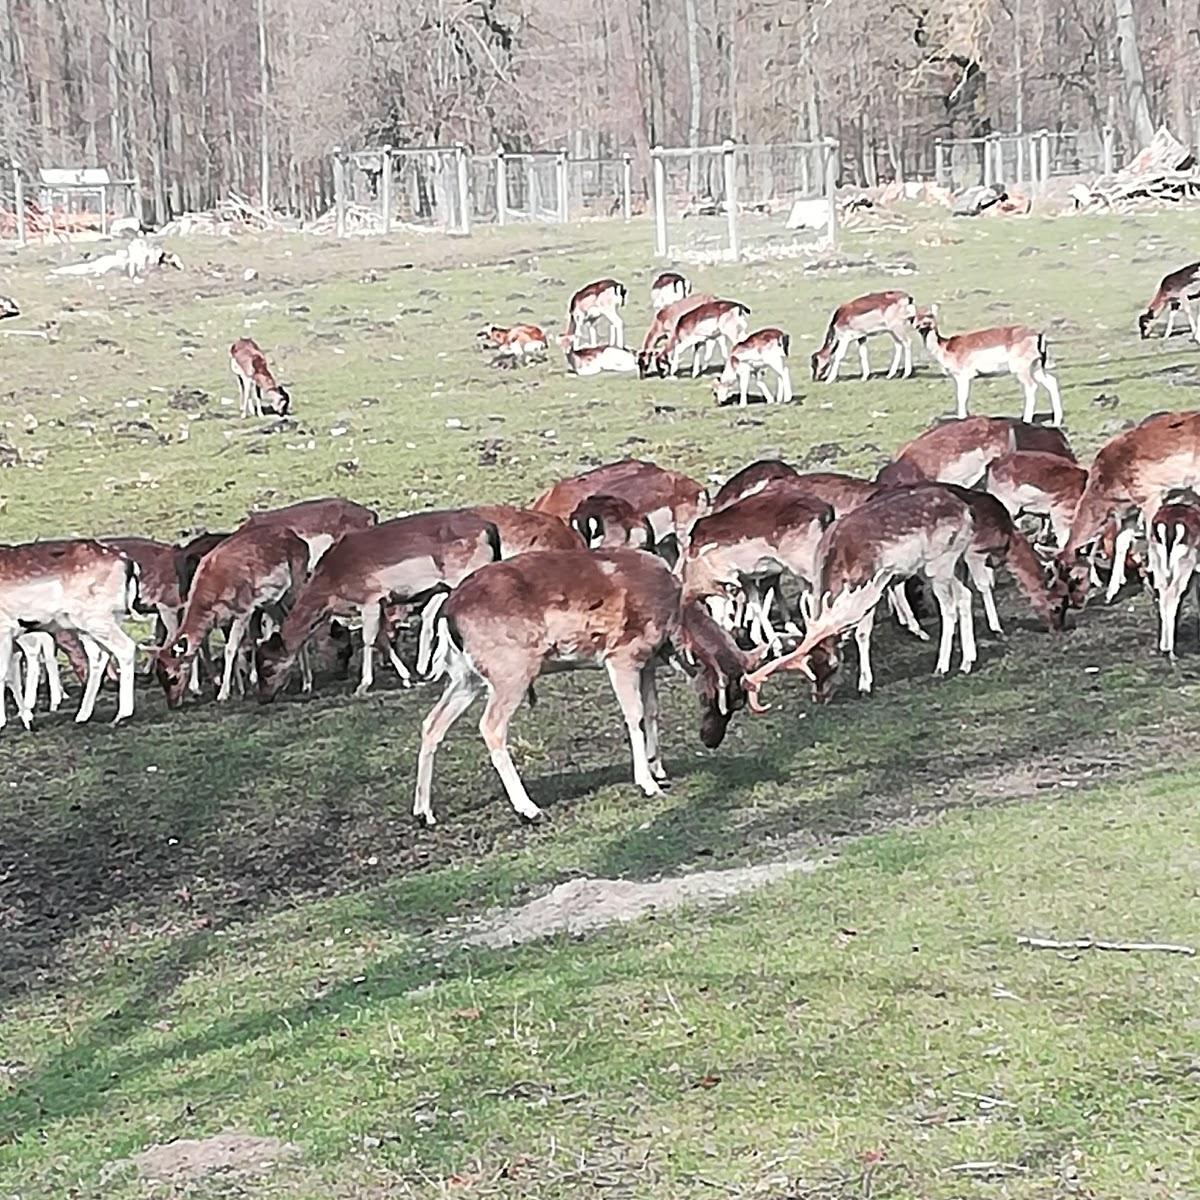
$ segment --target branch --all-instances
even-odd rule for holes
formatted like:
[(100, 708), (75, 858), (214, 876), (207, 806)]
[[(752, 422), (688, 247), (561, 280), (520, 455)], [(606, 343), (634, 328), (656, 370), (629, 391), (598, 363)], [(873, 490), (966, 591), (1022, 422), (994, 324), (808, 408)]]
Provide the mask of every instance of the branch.
[(1191, 946), (1161, 943), (1140, 943), (1136, 942), (1124, 943), (1103, 941), (1091, 938), (1083, 938), (1071, 940), (1055, 940), (1018, 935), (1016, 944), (1036, 949), (1069, 950), (1092, 950), (1123, 952), (1157, 952), (1195, 956), (1196, 950)]

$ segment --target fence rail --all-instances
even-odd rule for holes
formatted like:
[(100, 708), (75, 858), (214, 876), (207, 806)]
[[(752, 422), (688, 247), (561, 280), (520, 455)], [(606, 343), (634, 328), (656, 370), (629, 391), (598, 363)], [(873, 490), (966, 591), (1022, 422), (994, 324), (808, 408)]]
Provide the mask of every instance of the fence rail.
[(986, 185), (996, 182), (1028, 184), (1035, 193), (1043, 189), (1053, 176), (1077, 174), (1112, 174), (1118, 162), (1116, 134), (1112, 126), (1104, 126), (1097, 135), (1094, 131), (1078, 130), (1053, 131), (1046, 129), (1030, 132), (999, 132), (973, 138), (939, 139), (934, 142), (936, 182), (953, 188), (978, 183)]

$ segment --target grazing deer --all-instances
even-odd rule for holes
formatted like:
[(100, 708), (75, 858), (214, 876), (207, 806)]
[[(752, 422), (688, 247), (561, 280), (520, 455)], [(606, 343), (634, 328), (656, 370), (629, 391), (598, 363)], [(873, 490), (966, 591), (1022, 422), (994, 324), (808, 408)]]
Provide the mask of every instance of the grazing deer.
[(627, 547), (653, 552), (655, 546), (655, 537), (649, 519), (626, 500), (602, 492), (588, 496), (579, 503), (571, 514), (569, 523), (589, 549), (611, 549)]
[(761, 712), (760, 690), (766, 679), (777, 670), (802, 670), (810, 680), (815, 703), (830, 699), (840, 665), (838, 643), (842, 634), (853, 628), (859, 652), (859, 691), (868, 692), (874, 687), (869, 648), (875, 609), (893, 581), (919, 575), (929, 579), (941, 614), (941, 634), (935, 675), (949, 672), (956, 629), (961, 641), (961, 671), (968, 673), (977, 658), (970, 592), (957, 576), (973, 542), (972, 508), (947, 488), (927, 485), (886, 491), (835, 521), (826, 530), (818, 553), (820, 562), (815, 589), (804, 598), (805, 634), (798, 648), (746, 677), (750, 708)]
[[(497, 527), (469, 510), (444, 510), (412, 514), (345, 534), (319, 561), (279, 629), (256, 648), (259, 697), (264, 702), (272, 700), (286, 679), (300, 651), (318, 626), (331, 616), (354, 614), (361, 618), (363, 650), (361, 679), (355, 695), (365, 695), (374, 681), (373, 649), (382, 624), (384, 603), (410, 605), (456, 586), (472, 571), (501, 557), (501, 544)], [(389, 655), (405, 686), (410, 674), (388, 642)]]
[(862, 381), (869, 379), (870, 370), (866, 341), (869, 336), (885, 333), (894, 341), (894, 356), (886, 378), (894, 378), (903, 366), (903, 378), (912, 375), (912, 355), (909, 331), (916, 312), (913, 296), (901, 291), (883, 291), (860, 296), (839, 306), (832, 315), (823, 343), (811, 357), (812, 380), (832, 383), (837, 379), (841, 364), (851, 344), (858, 344)]
[(663, 271), (657, 275), (651, 285), (650, 296), (652, 310), (656, 313), (674, 302), (684, 299), (691, 294), (691, 285), (684, 275), (671, 271)]
[[(61, 540), (0, 547), (0, 682), (9, 677), (14, 641), (27, 631), (73, 630), (79, 633), (89, 660), (88, 678), (76, 722), (86, 722), (92, 714), (103, 675), (102, 655), (111, 654), (119, 666), (118, 723), (133, 714), (136, 644), (121, 627), (137, 600), (138, 566), (116, 550), (91, 540)], [(0, 726), (5, 725), (4, 696), (0, 686)]]
[(619, 345), (576, 347), (574, 337), (564, 334), (559, 338), (568, 369), (577, 376), (588, 377), (606, 373), (633, 373), (639, 370), (638, 358), (633, 352)]
[(732, 715), (746, 704), (742, 678), (754, 663), (697, 607), (682, 606), (679, 581), (660, 561), (637, 550), (545, 551), (482, 567), (449, 594), (436, 617), (435, 676), (446, 678), (446, 689), (423, 722), (413, 812), (428, 825), (436, 824), (430, 795), (435, 754), (448, 731), (482, 690), (488, 696), (479, 729), (512, 807), (530, 821), (543, 815), (523, 785), (508, 749), (508, 725), (534, 681), (546, 671), (603, 666), (625, 718), (632, 753), (634, 782), (648, 796), (660, 795), (665, 772), (661, 758), (655, 668), (676, 652), (695, 670), (703, 705), (700, 737), (710, 749), (720, 745)]
[(560, 480), (534, 500), (530, 507), (535, 511), (550, 513), (568, 521), (583, 501), (598, 494), (611, 495), (623, 500), (639, 515), (649, 521), (656, 547), (663, 549), (663, 543), (672, 539), (681, 550), (686, 544), (688, 531), (696, 518), (709, 508), (707, 493), (700, 484), (686, 476), (639, 460), (627, 459), (596, 468), (581, 475)]
[(777, 480), (794, 478), (799, 474), (793, 467), (778, 459), (765, 459), (756, 461), (737, 471), (720, 487), (712, 501), (712, 511), (717, 512), (731, 504), (757, 492)]
[(660, 351), (672, 336), (677, 322), (683, 315), (717, 299), (713, 294), (688, 295), (657, 310), (644, 336), (638, 355), (639, 373), (643, 378), (653, 374), (662, 375), (666, 373), (667, 363)]
[(519, 364), (528, 361), (545, 358), (548, 346), (546, 334), (539, 326), (528, 324), (519, 324), (509, 327), (504, 327), (493, 324), (484, 327), (477, 335), (477, 341), (481, 348), (493, 349), (498, 352), (498, 357), (510, 359)]
[[(2, 683), (11, 693), (16, 704), (18, 717), (27, 729), (31, 726), (32, 716), (36, 707), (41, 674), (45, 671), (48, 687), (48, 705), (50, 713), (56, 712), (62, 704), (64, 693), (57, 662), (55, 635), (47, 632), (26, 632), (15, 638), (15, 645), (21, 652), (22, 670), (16, 655), (12, 656), (7, 677)], [(81, 678), (87, 678), (86, 658)]]
[[(748, 401), (748, 390), (752, 378), (757, 382), (767, 402), (789, 403), (792, 398), (792, 388), (787, 362), (790, 340), (788, 334), (777, 328), (766, 328), (750, 334), (733, 346), (730, 351), (721, 375), (713, 383), (714, 396), (718, 404), (726, 403), (736, 380), (739, 388), (739, 405), (745, 407)], [(764, 376), (768, 370), (774, 373), (779, 383), (778, 391), (773, 398), (767, 387)]]
[(993, 460), (1014, 451), (1017, 447), (1012, 426), (1007, 420), (980, 416), (945, 422), (927, 429), (897, 451), (894, 459), (877, 474), (876, 481), (881, 485), (908, 484), (924, 481), (949, 483), (969, 487), (978, 483)]
[(476, 505), (463, 510), (495, 526), (498, 532), (501, 549), (501, 558), (505, 559), (535, 550), (577, 550), (582, 548), (582, 538), (575, 528), (555, 515), (509, 505)]
[(1200, 342), (1200, 327), (1197, 323), (1195, 301), (1200, 298), (1200, 262), (1194, 262), (1163, 277), (1145, 312), (1139, 315), (1138, 322), (1139, 335), (1143, 339), (1148, 338), (1154, 322), (1164, 308), (1168, 309), (1168, 319), (1164, 338), (1171, 338), (1177, 313), (1182, 306), (1194, 340)]
[[(135, 563), (138, 569), (138, 594), (133, 611), (136, 615), (155, 618), (155, 646), (160, 647), (173, 640), (180, 621), (184, 593), (180, 591), (177, 561), (178, 550), (175, 546), (148, 538), (132, 537), (107, 537), (99, 539), (102, 544), (111, 546)], [(154, 668), (152, 657), (147, 660), (145, 671), (150, 674)]]
[[(187, 598), (183, 617), (175, 637), (155, 656), (155, 668), (169, 708), (179, 708), (192, 673), (192, 665), (210, 630), (229, 621), (224, 651), (224, 671), (216, 700), (226, 702), (231, 696), (239, 650), (246, 634), (256, 637), (264, 614), (277, 624), (295, 600), (307, 577), (310, 551), (304, 539), (285, 526), (246, 524), (205, 555), (198, 565)], [(312, 681), (306, 658), (302, 664), (305, 691), (311, 690)]]
[(659, 374), (677, 375), (681, 358), (688, 350), (692, 350), (692, 378), (697, 377), (703, 367), (707, 368), (717, 348), (726, 359), (733, 347), (747, 336), (749, 307), (737, 301), (715, 300), (707, 302), (685, 312), (679, 317), (658, 356)]
[(239, 384), (242, 417), (262, 418), (264, 414), (263, 403), (265, 399), (273, 414), (284, 416), (290, 411), (291, 399), (285, 388), (278, 384), (270, 370), (265, 356), (256, 342), (249, 338), (239, 338), (230, 347), (231, 368)]
[(603, 317), (610, 326), (610, 346), (620, 346), (624, 345), (624, 327), (620, 312), (626, 301), (627, 289), (622, 283), (610, 278), (605, 278), (590, 283), (576, 292), (570, 300), (565, 335), (576, 338), (584, 327), (589, 331), (591, 346), (599, 342), (595, 323)]
[(20, 308), (14, 300), (6, 296), (0, 296), (0, 320), (16, 317), (20, 315)]
[(989, 463), (986, 472), (986, 490), (1000, 500), (1014, 518), (1027, 514), (1045, 518), (1049, 525), (1055, 549), (1059, 550), (1066, 544), (1075, 510), (1086, 485), (1087, 471), (1060, 456), (1039, 451), (1017, 450), (1001, 456)]
[(1160, 621), (1159, 650), (1174, 662), (1176, 630), (1181, 602), (1188, 593), (1196, 594), (1200, 578), (1196, 573), (1200, 558), (1200, 507), (1193, 497), (1184, 502), (1171, 502), (1160, 507), (1151, 520), (1148, 539), (1148, 564), (1150, 581), (1157, 600)]
[(960, 419), (967, 417), (971, 381), (980, 376), (1011, 374), (1018, 379), (1024, 394), (1023, 422), (1035, 421), (1037, 386), (1043, 386), (1050, 397), (1053, 426), (1061, 426), (1063, 415), (1061, 398), (1056, 378), (1049, 370), (1048, 343), (1045, 333), (1023, 325), (992, 327), (944, 338), (940, 335), (937, 324), (937, 305), (917, 314), (914, 324), (930, 355), (956, 383), (957, 414)]
[(353, 501), (339, 497), (326, 497), (301, 501), (277, 508), (252, 512), (240, 528), (251, 526), (285, 528), (302, 538), (308, 547), (310, 571), (334, 543), (347, 533), (365, 529), (377, 524), (378, 516), (374, 510)]
[(1139, 515), (1148, 530), (1166, 493), (1179, 489), (1200, 487), (1200, 411), (1152, 414), (1137, 425), (1114, 436), (1099, 450), (1088, 472), (1086, 483), (1075, 512), (1068, 537), (1057, 558), (1061, 569), (1067, 573), (1074, 604), (1081, 605), (1086, 597), (1090, 568), (1082, 552), (1103, 534), (1108, 523), (1115, 518), (1120, 528), (1114, 545), (1113, 569), (1108, 588), (1108, 599), (1112, 599), (1123, 585), (1126, 556), (1136, 534), (1135, 516)]

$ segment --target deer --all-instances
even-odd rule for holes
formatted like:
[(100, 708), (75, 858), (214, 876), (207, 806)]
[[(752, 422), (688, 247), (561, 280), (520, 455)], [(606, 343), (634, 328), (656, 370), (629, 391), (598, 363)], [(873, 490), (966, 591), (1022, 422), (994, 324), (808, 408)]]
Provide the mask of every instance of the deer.
[(521, 818), (535, 822), (544, 814), (528, 795), (508, 749), (508, 724), (539, 675), (556, 670), (604, 667), (624, 717), (630, 744), (635, 785), (647, 796), (660, 796), (666, 773), (661, 757), (656, 667), (674, 657), (693, 671), (702, 699), (701, 740), (710, 749), (720, 745), (732, 716), (747, 702), (742, 680), (757, 659), (740, 651), (700, 607), (682, 605), (679, 579), (659, 560), (634, 549), (593, 551), (538, 551), (479, 568), (444, 599), (436, 616), (435, 676), (446, 680), (445, 689), (422, 723), (413, 812), (427, 827), (436, 824), (431, 797), (434, 760), (441, 741), (481, 691), (487, 694), (479, 731), (511, 805)]
[(564, 334), (559, 339), (569, 371), (581, 377), (590, 377), (602, 374), (630, 374), (639, 371), (638, 359), (633, 351), (618, 345), (576, 347), (574, 335)]
[(892, 463), (882, 468), (875, 478), (877, 482), (886, 485), (895, 483), (942, 482), (971, 487), (979, 482), (993, 460), (1017, 449), (1017, 440), (1011, 424), (1003, 419), (977, 416), (942, 423), (924, 431), (897, 451)]
[(1086, 601), (1090, 570), (1082, 552), (1104, 533), (1109, 522), (1115, 519), (1120, 527), (1115, 542), (1107, 599), (1111, 602), (1124, 583), (1126, 556), (1136, 534), (1136, 520), (1139, 516), (1148, 531), (1166, 493), (1176, 489), (1200, 487), (1200, 411), (1153, 413), (1139, 424), (1114, 436), (1101, 447), (1088, 471), (1086, 483), (1072, 520), (1069, 534), (1057, 557), (1059, 569), (1066, 573), (1075, 607)]
[(1177, 312), (1182, 307), (1191, 330), (1193, 339), (1200, 342), (1200, 327), (1197, 322), (1195, 301), (1200, 298), (1200, 262), (1194, 262), (1164, 276), (1145, 311), (1138, 316), (1138, 329), (1141, 339), (1147, 339), (1156, 319), (1164, 309), (1168, 309), (1168, 319), (1164, 337), (1169, 339), (1172, 335)]
[(917, 313), (914, 324), (931, 357), (955, 381), (958, 419), (967, 417), (971, 381), (980, 376), (1011, 374), (1016, 377), (1024, 393), (1023, 421), (1032, 424), (1036, 414), (1038, 386), (1044, 387), (1049, 397), (1052, 411), (1051, 424), (1056, 427), (1062, 425), (1063, 411), (1057, 379), (1049, 369), (1049, 348), (1046, 334), (1025, 325), (991, 327), (942, 338), (937, 325), (938, 310), (935, 306)]
[(909, 331), (916, 313), (914, 297), (902, 291), (891, 290), (861, 295), (839, 306), (832, 314), (823, 342), (810, 359), (813, 381), (832, 383), (837, 379), (841, 364), (851, 344), (858, 344), (862, 381), (870, 379), (870, 369), (866, 341), (869, 336), (887, 333), (894, 343), (894, 356), (886, 378), (895, 378), (903, 366), (903, 377), (908, 378), (913, 372)]
[(655, 535), (649, 519), (626, 500), (603, 493), (597, 493), (584, 498), (571, 513), (569, 524), (589, 549), (603, 548), (609, 549), (627, 546), (652, 552), (655, 548)]
[(373, 510), (356, 502), (339, 497), (323, 497), (296, 502), (276, 508), (253, 512), (244, 521), (241, 528), (253, 525), (286, 528), (304, 540), (309, 550), (309, 570), (314, 569), (321, 556), (345, 534), (369, 528), (378, 522), (378, 514)]
[(508, 327), (493, 324), (484, 327), (477, 333), (477, 341), (481, 348), (496, 349), (499, 358), (510, 359), (519, 364), (529, 361), (544, 359), (547, 353), (548, 343), (545, 332), (538, 326), (530, 324), (518, 324)]
[[(71, 630), (79, 634), (88, 659), (89, 671), (76, 722), (86, 722), (91, 718), (103, 675), (103, 655), (112, 655), (119, 668), (118, 708), (114, 723), (123, 722), (133, 714), (136, 645), (122, 627), (137, 600), (138, 569), (135, 563), (115, 549), (87, 539), (42, 541), (0, 548), (0, 682), (9, 678), (14, 643), (25, 633)], [(0, 686), (0, 728), (6, 723), (4, 689)], [(29, 712), (20, 705), (21, 722), (29, 727)]]
[[(721, 374), (713, 383), (714, 398), (718, 404), (724, 404), (731, 394), (735, 381), (739, 389), (739, 406), (746, 407), (748, 400), (748, 390), (752, 378), (756, 381), (767, 402), (789, 403), (792, 398), (792, 387), (787, 363), (790, 341), (788, 334), (777, 328), (772, 327), (762, 329), (750, 334), (734, 345), (730, 351)], [(778, 390), (773, 398), (766, 384), (765, 375), (767, 371), (773, 372), (778, 382)]]
[(1148, 538), (1148, 564), (1150, 581), (1157, 601), (1160, 623), (1159, 650), (1173, 662), (1176, 658), (1175, 645), (1179, 608), (1186, 595), (1196, 596), (1200, 579), (1195, 573), (1200, 562), (1200, 505), (1193, 494), (1173, 496), (1157, 510), (1150, 523)]
[[(180, 590), (176, 559), (178, 551), (175, 546), (146, 537), (120, 536), (97, 539), (103, 544), (114, 548), (136, 564), (139, 572), (138, 592), (133, 609), (135, 615), (154, 618), (154, 641), (157, 648), (173, 640), (180, 621), (184, 593)], [(150, 674), (154, 671), (153, 656), (146, 661), (145, 673)]]
[(249, 338), (238, 338), (230, 347), (231, 369), (239, 384), (241, 416), (261, 419), (264, 415), (263, 402), (267, 402), (272, 413), (281, 416), (287, 415), (291, 407), (291, 400), (287, 390), (277, 383), (269, 367), (264, 353), (254, 340)]
[(761, 459), (738, 470), (721, 485), (712, 501), (711, 511), (716, 512), (739, 500), (749, 496), (778, 480), (796, 478), (799, 473), (787, 463), (779, 459)]
[[(224, 651), (224, 669), (216, 701), (223, 703), (231, 699), (239, 651), (246, 635), (258, 636), (264, 615), (278, 624), (296, 599), (308, 576), (310, 552), (309, 543), (284, 525), (248, 523), (220, 543), (201, 559), (191, 584), (181, 622), (173, 638), (155, 656), (155, 669), (170, 709), (180, 708), (192, 673), (192, 665), (210, 630), (229, 621)], [(302, 662), (304, 691), (311, 691), (312, 681), (306, 657)]]
[(534, 511), (550, 513), (568, 521), (583, 501), (598, 494), (612, 495), (627, 502), (635, 512), (649, 521), (656, 549), (669, 554), (673, 545), (681, 549), (686, 546), (688, 532), (693, 522), (708, 509), (708, 496), (702, 485), (684, 475), (635, 459), (627, 459), (596, 468), (581, 475), (560, 480), (535, 499), (530, 506)]
[(755, 712), (767, 711), (761, 700), (761, 689), (767, 677), (779, 670), (801, 670), (810, 680), (814, 702), (823, 703), (831, 699), (840, 665), (838, 642), (843, 634), (853, 629), (859, 652), (859, 690), (865, 694), (874, 688), (869, 644), (877, 606), (893, 582), (919, 574), (930, 581), (940, 611), (941, 631), (935, 676), (949, 673), (956, 631), (961, 645), (961, 671), (968, 674), (977, 658), (970, 591), (958, 576), (972, 545), (974, 531), (972, 507), (948, 489), (936, 484), (881, 491), (871, 500), (834, 521), (825, 531), (818, 552), (819, 565), (814, 589), (801, 601), (805, 619), (805, 635), (796, 649), (747, 675), (748, 705)]
[(985, 470), (985, 489), (1000, 500), (1014, 518), (1029, 514), (1044, 518), (1048, 524), (1054, 548), (1058, 551), (1065, 545), (1077, 505), (1086, 485), (1087, 471), (1074, 462), (1043, 451), (1015, 450), (992, 460)]
[(683, 274), (672, 271), (664, 271), (659, 273), (651, 284), (650, 291), (651, 308), (656, 314), (672, 303), (687, 298), (691, 292), (691, 284)]
[(657, 358), (659, 374), (677, 375), (681, 356), (690, 349), (692, 353), (692, 378), (699, 376), (702, 366), (707, 367), (717, 349), (727, 358), (733, 346), (746, 338), (748, 327), (747, 318), (750, 313), (749, 307), (737, 301), (717, 299), (700, 305), (683, 313), (677, 320)]
[(645, 334), (638, 353), (639, 375), (644, 378), (653, 375), (665, 375), (667, 364), (660, 352), (662, 346), (672, 337), (677, 321), (687, 313), (717, 299), (714, 295), (706, 293), (686, 296), (658, 309)]
[[(365, 696), (374, 682), (373, 649), (382, 624), (384, 603), (412, 605), (456, 586), (472, 571), (501, 557), (501, 542), (497, 526), (468, 510), (436, 510), (396, 518), (345, 534), (319, 561), (278, 629), (258, 645), (256, 652), (259, 700), (265, 704), (276, 697), (298, 656), (316, 628), (329, 617), (357, 614), (362, 623), (362, 672), (355, 696)], [(388, 642), (389, 654), (404, 687), (408, 685), (411, 675)]]
[(622, 346), (624, 342), (624, 325), (619, 311), (626, 303), (627, 289), (622, 283), (610, 278), (604, 278), (589, 283), (575, 293), (569, 302), (567, 324), (563, 334), (575, 338), (585, 327), (589, 333), (591, 346), (599, 342), (595, 323), (602, 318), (606, 320), (610, 329), (610, 346)]

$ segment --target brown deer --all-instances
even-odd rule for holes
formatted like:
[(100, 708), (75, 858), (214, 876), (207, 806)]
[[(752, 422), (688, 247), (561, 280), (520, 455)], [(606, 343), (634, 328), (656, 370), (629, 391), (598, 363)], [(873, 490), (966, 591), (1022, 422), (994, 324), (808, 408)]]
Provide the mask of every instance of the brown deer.
[(1173, 661), (1175, 657), (1176, 630), (1181, 602), (1188, 593), (1196, 594), (1200, 577), (1195, 574), (1200, 561), (1200, 504), (1193, 495), (1184, 500), (1175, 500), (1160, 507), (1150, 522), (1148, 541), (1148, 574), (1157, 602), (1160, 621), (1159, 650)]
[(901, 291), (884, 291), (859, 296), (839, 306), (832, 315), (823, 343), (811, 357), (812, 380), (832, 383), (837, 379), (842, 361), (851, 344), (858, 344), (862, 381), (869, 379), (870, 369), (866, 343), (868, 337), (886, 332), (894, 341), (894, 356), (886, 378), (894, 378), (903, 366), (903, 378), (912, 375), (912, 357), (909, 333), (916, 311), (913, 296)]
[(961, 641), (961, 671), (969, 672), (977, 657), (970, 592), (957, 576), (973, 542), (972, 508), (947, 488), (927, 485), (888, 490), (836, 520), (825, 531), (820, 549), (817, 584), (803, 602), (806, 627), (803, 640), (795, 650), (747, 676), (748, 702), (755, 711), (764, 711), (759, 692), (766, 679), (777, 670), (802, 670), (812, 683), (814, 702), (830, 699), (840, 665), (838, 643), (842, 634), (853, 628), (860, 655), (859, 690), (868, 693), (873, 685), (869, 648), (876, 607), (894, 581), (918, 575), (929, 579), (941, 614), (941, 635), (935, 675), (949, 672), (956, 629)]
[(239, 338), (230, 347), (231, 368), (239, 384), (242, 417), (262, 418), (264, 414), (263, 401), (270, 406), (269, 411), (280, 416), (286, 415), (291, 409), (291, 399), (285, 388), (278, 384), (269, 368), (265, 355), (256, 342), (249, 338)]
[[(739, 406), (747, 406), (749, 385), (752, 379), (756, 381), (767, 402), (789, 403), (792, 398), (792, 387), (787, 361), (790, 339), (784, 331), (774, 327), (762, 329), (750, 334), (734, 345), (730, 351), (721, 375), (713, 383), (714, 396), (718, 404), (724, 404), (728, 399), (736, 382), (739, 389)], [(778, 381), (778, 390), (773, 397), (767, 387), (764, 376), (770, 370)]]
[[(0, 548), (0, 682), (9, 678), (14, 643), (24, 632), (70, 630), (80, 634), (89, 663), (88, 680), (76, 719), (78, 723), (90, 720), (103, 676), (104, 655), (111, 655), (119, 666), (118, 723), (133, 714), (136, 644), (121, 627), (137, 600), (138, 566), (117, 550), (89, 540), (48, 540)], [(4, 687), (0, 685), (0, 728), (5, 724)], [(28, 726), (28, 714), (22, 705), (21, 720)]]
[(653, 551), (655, 547), (654, 532), (647, 517), (627, 501), (615, 496), (598, 493), (587, 497), (577, 505), (570, 517), (569, 525), (590, 549), (612, 549), (624, 547)]
[(334, 543), (347, 533), (369, 528), (377, 523), (378, 515), (374, 510), (353, 501), (338, 497), (326, 497), (301, 501), (276, 508), (253, 512), (246, 518), (241, 528), (253, 525), (263, 527), (269, 526), (288, 529), (306, 542), (310, 555), (309, 567), (310, 572), (322, 556)]
[(672, 271), (664, 271), (659, 273), (651, 284), (650, 297), (652, 310), (656, 313), (673, 303), (689, 296), (691, 292), (691, 284), (683, 274)]
[[(194, 576), (177, 633), (155, 657), (155, 668), (169, 708), (179, 708), (192, 673), (192, 665), (207, 635), (213, 628), (229, 622), (224, 651), (224, 671), (216, 700), (223, 703), (231, 697), (240, 647), (248, 632), (254, 639), (264, 614), (278, 623), (297, 597), (307, 577), (310, 551), (307, 542), (286, 526), (248, 523), (224, 540), (201, 559)], [(302, 665), (305, 692), (311, 690), (312, 682), (306, 658)]]
[(681, 358), (688, 350), (692, 351), (692, 378), (698, 377), (703, 365), (706, 369), (719, 347), (723, 358), (727, 358), (733, 346), (745, 338), (748, 330), (747, 318), (750, 313), (749, 307), (737, 301), (719, 299), (707, 302), (685, 312), (677, 320), (658, 356), (659, 374), (677, 375)]
[(569, 524), (555, 515), (509, 505), (497, 504), (493, 505), (475, 505), (463, 510), (495, 526), (498, 532), (501, 549), (501, 557), (505, 559), (535, 550), (566, 549), (582, 549), (581, 535)]
[(631, 374), (639, 371), (639, 360), (633, 351), (618, 345), (576, 347), (574, 335), (564, 334), (559, 338), (568, 370), (581, 377), (590, 377), (602, 374)]
[(956, 382), (957, 414), (960, 419), (967, 417), (971, 382), (977, 377), (1006, 374), (1014, 375), (1022, 387), (1024, 398), (1023, 421), (1033, 423), (1036, 411), (1036, 396), (1038, 385), (1044, 387), (1050, 398), (1052, 413), (1051, 425), (1062, 425), (1063, 414), (1061, 398), (1056, 378), (1049, 369), (1049, 347), (1045, 333), (1023, 325), (992, 327), (944, 338), (939, 333), (937, 322), (937, 305), (917, 314), (914, 324), (931, 357)]
[(510, 359), (519, 364), (528, 361), (545, 358), (548, 346), (546, 334), (540, 327), (530, 324), (519, 324), (508, 327), (493, 324), (484, 327), (477, 333), (477, 341), (481, 348), (492, 349), (498, 352), (498, 357)]
[(676, 323), (683, 315), (717, 299), (714, 295), (706, 293), (688, 296), (670, 303), (657, 311), (643, 339), (638, 355), (639, 373), (643, 378), (652, 375), (665, 375), (669, 363), (660, 351), (673, 335)]
[[(501, 557), (501, 544), (497, 527), (469, 510), (444, 510), (412, 514), (345, 534), (320, 560), (279, 629), (257, 647), (258, 696), (263, 702), (273, 700), (314, 630), (330, 616), (358, 615), (362, 623), (363, 656), (361, 680), (355, 694), (364, 695), (373, 684), (373, 649), (381, 627), (384, 602), (409, 605), (456, 586), (474, 570)], [(410, 675), (392, 650), (391, 656), (404, 684)]]
[(950, 483), (970, 487), (978, 483), (993, 460), (1014, 451), (1017, 447), (1012, 425), (1006, 420), (980, 416), (942, 423), (926, 430), (897, 451), (892, 463), (882, 469), (875, 478), (880, 484), (911, 483), (923, 481)]
[(606, 320), (610, 328), (610, 346), (620, 346), (624, 345), (624, 327), (620, 312), (626, 302), (627, 290), (623, 284), (611, 278), (605, 278), (589, 283), (574, 294), (569, 302), (567, 324), (563, 334), (576, 338), (585, 327), (589, 334), (591, 346), (599, 342), (595, 323), (602, 318)]
[(679, 580), (657, 559), (636, 550), (536, 552), (479, 569), (447, 596), (436, 617), (435, 675), (446, 679), (445, 691), (423, 722), (413, 812), (428, 825), (435, 824), (431, 798), (434, 758), (444, 736), (482, 690), (487, 698), (479, 729), (512, 807), (525, 819), (535, 820), (543, 814), (526, 792), (508, 749), (508, 725), (534, 681), (544, 672), (585, 667), (604, 667), (624, 716), (632, 753), (634, 782), (647, 796), (659, 795), (665, 774), (660, 752), (656, 667), (676, 653), (695, 670), (703, 705), (701, 738), (712, 749), (721, 743), (731, 716), (746, 704), (742, 679), (755, 660), (739, 650), (700, 608), (682, 606)]
[(1164, 276), (1145, 311), (1138, 318), (1138, 328), (1141, 339), (1148, 338), (1154, 322), (1164, 309), (1168, 309), (1168, 319), (1164, 338), (1171, 338), (1177, 313), (1182, 306), (1194, 340), (1200, 341), (1200, 328), (1197, 323), (1195, 301), (1200, 298), (1200, 262), (1194, 262)]
[(711, 511), (716, 512), (733, 503), (757, 492), (776, 480), (794, 478), (799, 474), (793, 467), (779, 459), (757, 460), (736, 472), (720, 487), (712, 501)]
[(1061, 456), (1040, 451), (1017, 450), (1003, 455), (989, 462), (986, 472), (986, 489), (1003, 503), (1013, 518), (1028, 514), (1045, 518), (1049, 525), (1055, 550), (1059, 550), (1066, 544), (1075, 510), (1086, 485), (1087, 471)]

